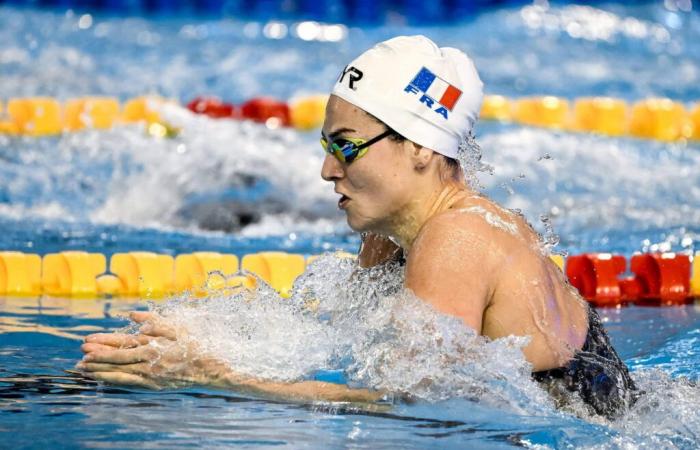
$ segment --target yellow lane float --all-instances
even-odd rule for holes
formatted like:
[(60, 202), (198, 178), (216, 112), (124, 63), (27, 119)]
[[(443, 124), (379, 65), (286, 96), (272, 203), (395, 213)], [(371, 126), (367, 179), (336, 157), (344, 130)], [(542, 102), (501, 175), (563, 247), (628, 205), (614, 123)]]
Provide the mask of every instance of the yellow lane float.
[(328, 99), (328, 95), (313, 96), (295, 99), (290, 102), (289, 108), (291, 125), (297, 129), (306, 130), (310, 130), (321, 127), (324, 120), (326, 103)]
[(571, 128), (576, 131), (580, 131), (593, 132), (611, 136), (621, 136), (625, 134), (627, 130), (627, 105), (623, 100), (606, 97), (597, 97), (593, 98), (582, 98), (575, 101), (574, 108), (574, 116)]
[(178, 255), (175, 259), (175, 288), (177, 292), (188, 291), (195, 291), (217, 289), (225, 287), (230, 285), (230, 277), (238, 272), (239, 268), (239, 262), (236, 255), (229, 255), (212, 252), (194, 252), (196, 253)]
[(480, 115), (481, 119), (504, 121), (511, 121), (513, 118), (513, 106), (510, 100), (503, 96), (497, 95), (486, 95), (483, 100)]
[(691, 276), (690, 283), (690, 289), (691, 295), (696, 298), (700, 298), (700, 251), (695, 253), (693, 260)]
[(139, 252), (119, 253), (113, 255), (110, 261), (110, 271), (118, 277), (121, 283), (120, 295), (134, 295), (150, 297), (161, 297), (174, 291), (174, 257), (166, 255), (140, 251)]
[(97, 253), (90, 253), (79, 251), (66, 251), (61, 253), (48, 254), (43, 257), (42, 274), (42, 287), (45, 294), (60, 296), (96, 296), (98, 292), (97, 276), (105, 272), (106, 268), (106, 259), (104, 255)]
[(73, 131), (81, 130), (86, 127), (98, 129), (110, 129), (118, 121), (120, 114), (120, 106), (119, 102), (116, 98), (104, 97), (87, 97), (85, 98), (73, 99), (66, 102), (64, 108), (64, 126), (66, 130)]
[(157, 105), (164, 101), (157, 97), (152, 97), (142, 96), (127, 101), (124, 105), (121, 116), (121, 120), (126, 123), (132, 123), (144, 121), (148, 123), (160, 122), (161, 118), (157, 111)]
[(306, 264), (303, 256), (298, 254), (292, 254), (281, 252), (264, 252), (260, 253), (245, 255), (242, 260), (241, 265), (242, 269), (255, 274), (279, 292), (283, 297), (287, 298), (290, 296), (293, 284), (296, 278), (304, 272)]
[(37, 295), (41, 294), (41, 257), (36, 254), (26, 254), (21, 252), (11, 251), (0, 252), (0, 294), (7, 295)]
[(61, 114), (61, 107), (58, 101), (52, 98), (46, 97), (35, 97), (29, 98), (11, 99), (7, 105), (7, 113), (11, 121), (16, 127), (19, 133), (25, 134), (31, 136), (46, 136), (60, 134), (63, 129), (63, 124)]
[(560, 270), (564, 271), (565, 261), (564, 256), (556, 254), (558, 255), (550, 255), (550, 258)]
[(19, 133), (19, 129), (17, 125), (10, 119), (4, 108), (4, 104), (0, 101), (0, 134), (4, 134), (15, 135)]
[(652, 98), (641, 101), (635, 104), (632, 109), (632, 114), (629, 127), (629, 133), (634, 136), (646, 138), (651, 138), (666, 141), (673, 141), (681, 138), (685, 138), (689, 137), (693, 134), (692, 125), (688, 119), (686, 111), (683, 105), (668, 99), (656, 99)]
[(567, 100), (561, 98), (549, 96), (543, 97), (528, 97), (519, 99), (516, 103), (514, 117), (516, 122), (527, 125), (563, 129), (568, 123), (569, 104)]
[(690, 135), (691, 139), (700, 140), (700, 102), (698, 102), (693, 109), (690, 114), (690, 127), (692, 131)]

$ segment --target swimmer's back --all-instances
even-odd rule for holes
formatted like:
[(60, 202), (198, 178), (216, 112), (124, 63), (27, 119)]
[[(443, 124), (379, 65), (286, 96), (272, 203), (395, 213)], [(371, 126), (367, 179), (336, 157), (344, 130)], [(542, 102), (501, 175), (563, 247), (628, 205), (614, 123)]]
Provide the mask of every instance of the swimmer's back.
[[(561, 271), (541, 249), (541, 239), (521, 216), (499, 207), (485, 197), (464, 195), (456, 200), (448, 210), (433, 217), (422, 228), (407, 259), (407, 284), (412, 275), (419, 276), (426, 264), (440, 264), (435, 257), (436, 251), (424, 247), (440, 243), (442, 255), (459, 254), (450, 264), (464, 266), (463, 276), (446, 278), (442, 283), (452, 285), (455, 292), (463, 292), (466, 302), (480, 302), (467, 295), (474, 290), (473, 277), (480, 277), (477, 282), (485, 284), (485, 298), (483, 304), (474, 307), (456, 308), (426, 299), (443, 312), (461, 316), (471, 326), (484, 335), (493, 339), (511, 335), (530, 336), (531, 340), (523, 352), (535, 371), (550, 369), (564, 365), (585, 342), (588, 324), (587, 305), (567, 283)], [(468, 315), (483, 312), (479, 321), (474, 321)]]

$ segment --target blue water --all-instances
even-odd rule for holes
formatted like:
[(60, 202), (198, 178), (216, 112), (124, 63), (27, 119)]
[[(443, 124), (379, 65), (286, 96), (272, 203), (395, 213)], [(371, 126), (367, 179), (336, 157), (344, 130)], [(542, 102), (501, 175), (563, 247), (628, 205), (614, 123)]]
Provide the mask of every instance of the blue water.
[[(524, 415), (501, 410), (471, 401), (455, 399), (438, 403), (399, 405), (386, 412), (365, 412), (314, 405), (295, 405), (244, 398), (230, 392), (197, 388), (158, 392), (100, 385), (66, 373), (80, 356), (77, 338), (89, 332), (113, 330), (127, 323), (118, 316), (134, 308), (134, 303), (119, 300), (18, 299), (0, 299), (0, 326), (3, 332), (0, 354), (0, 434), (3, 438), (3, 448), (145, 447), (149, 448), (218, 447), (238, 445), (261, 446), (285, 446), (295, 448), (457, 447), (500, 448), (537, 444), (558, 448), (643, 446), (661, 442), (660, 448), (694, 448), (698, 444), (693, 434), (697, 429), (680, 429), (627, 428), (592, 423), (552, 411)], [(630, 307), (619, 310), (603, 310), (602, 315), (616, 347), (635, 371), (651, 367), (662, 367), (665, 372), (697, 380), (700, 368), (697, 346), (700, 310), (692, 306), (673, 308), (650, 308)], [(681, 418), (687, 427), (698, 425), (696, 404)], [(660, 416), (655, 422), (667, 420)]]
[[(565, 6), (512, 8), (483, 13), (472, 21), (443, 27), (346, 29), (338, 42), (304, 41), (293, 35), (294, 23), (280, 39), (267, 38), (265, 22), (124, 19), (0, 8), (0, 100), (27, 95), (53, 95), (62, 100), (83, 95), (113, 95), (123, 100), (149, 92), (186, 102), (199, 94), (215, 94), (236, 103), (261, 94), (285, 98), (327, 91), (342, 66), (374, 42), (396, 34), (425, 33), (443, 45), (458, 46), (474, 57), (488, 92), (514, 96), (544, 94), (567, 96), (614, 95), (631, 101), (650, 96), (669, 96), (690, 105), (700, 98), (700, 14), (669, 10), (658, 2), (631, 6), (598, 4), (596, 8)], [(154, 392), (104, 387), (66, 373), (79, 357), (78, 338), (90, 332), (115, 329), (127, 324), (117, 315), (145, 304), (122, 300), (2, 299), (0, 306), (0, 447), (221, 447), (233, 445), (307, 447), (504, 447), (541, 444), (553, 447), (654, 448), (694, 448), (698, 446), (700, 398), (683, 379), (698, 380), (700, 359), (697, 353), (699, 314), (695, 306), (659, 309), (634, 307), (602, 311), (616, 346), (642, 386), (668, 394), (657, 399), (619, 424), (596, 423), (539, 406), (534, 409), (500, 408), (461, 399), (404, 405), (379, 413), (249, 400), (232, 393), (200, 389)], [(332, 189), (319, 179), (321, 156), (316, 133), (269, 129), (249, 123), (215, 121), (174, 110), (167, 117), (185, 130), (174, 140), (155, 140), (137, 126), (39, 139), (0, 137), (0, 248), (41, 253), (72, 249), (110, 253), (141, 249), (174, 254), (206, 249), (241, 254), (273, 249), (312, 254), (334, 249), (355, 250), (359, 242), (336, 209)], [(521, 209), (539, 231), (551, 235), (544, 223), (552, 223), (560, 241), (557, 249), (571, 253), (607, 250), (629, 255), (636, 251), (696, 250), (700, 228), (700, 145), (593, 136), (482, 122), (477, 136), (492, 172), (478, 176), (486, 193), (508, 207)], [(250, 225), (222, 226), (252, 215)]]

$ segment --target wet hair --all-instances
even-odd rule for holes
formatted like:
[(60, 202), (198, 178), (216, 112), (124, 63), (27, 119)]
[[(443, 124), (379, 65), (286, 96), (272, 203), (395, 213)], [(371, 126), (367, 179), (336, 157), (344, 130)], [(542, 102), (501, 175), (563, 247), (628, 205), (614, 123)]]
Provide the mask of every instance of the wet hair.
[[(440, 154), (442, 158), (441, 165), (441, 176), (451, 179), (451, 180), (461, 182), (462, 180), (462, 172), (460, 164), (457, 159)], [(394, 142), (401, 143), (408, 140), (407, 138), (394, 130), (375, 116), (365, 111), (365, 112), (371, 119), (385, 127), (387, 131), (391, 131), (391, 135), (387, 138)]]

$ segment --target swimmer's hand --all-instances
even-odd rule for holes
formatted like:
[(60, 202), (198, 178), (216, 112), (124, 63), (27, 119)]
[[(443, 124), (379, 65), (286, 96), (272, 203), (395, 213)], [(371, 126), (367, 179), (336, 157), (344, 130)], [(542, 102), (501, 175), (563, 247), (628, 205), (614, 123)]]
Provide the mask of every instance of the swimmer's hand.
[(156, 389), (189, 385), (206, 381), (205, 375), (210, 376), (213, 369), (206, 367), (206, 359), (195, 345), (188, 341), (183, 331), (174, 329), (155, 314), (144, 312), (133, 312), (130, 319), (141, 324), (138, 335), (116, 333), (87, 335), (81, 349), (85, 354), (82, 361), (75, 366), (90, 378), (110, 383), (132, 385)]
[(352, 389), (344, 385), (316, 381), (284, 382), (264, 380), (238, 374), (222, 361), (204, 354), (197, 346), (187, 339), (183, 330), (176, 330), (155, 314), (135, 311), (131, 316), (132, 320), (142, 325), (137, 335), (117, 333), (100, 333), (87, 336), (81, 349), (86, 355), (75, 367), (89, 378), (113, 384), (128, 385), (156, 389), (200, 385), (228, 389), (261, 397), (298, 402), (317, 401), (363, 403), (373, 403), (383, 399), (384, 393), (362, 389)]

